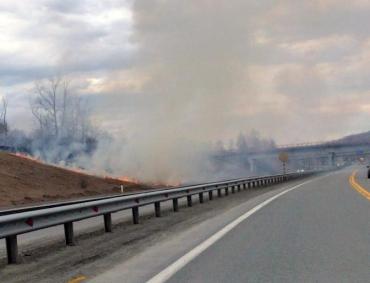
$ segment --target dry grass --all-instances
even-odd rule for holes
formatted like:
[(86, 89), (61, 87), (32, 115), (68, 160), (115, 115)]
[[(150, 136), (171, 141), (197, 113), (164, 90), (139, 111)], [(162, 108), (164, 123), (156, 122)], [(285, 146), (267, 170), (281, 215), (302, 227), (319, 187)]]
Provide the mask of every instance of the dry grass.
[(120, 192), (120, 184), (124, 185), (125, 191), (130, 192), (148, 189), (148, 186), (107, 178), (98, 177), (68, 170), (54, 166), (50, 166), (45, 164), (3, 152), (0, 152), (0, 207), (7, 207), (34, 203), (84, 197), (88, 196), (112, 194)]

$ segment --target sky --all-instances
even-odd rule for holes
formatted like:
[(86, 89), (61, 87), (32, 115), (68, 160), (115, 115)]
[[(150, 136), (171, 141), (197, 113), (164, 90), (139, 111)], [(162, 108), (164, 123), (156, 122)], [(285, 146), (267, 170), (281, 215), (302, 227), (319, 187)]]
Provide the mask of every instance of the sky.
[(10, 127), (28, 130), (35, 126), (29, 106), (35, 81), (61, 75), (72, 80), (74, 91), (89, 98), (94, 122), (104, 129), (120, 137), (130, 138), (135, 141), (152, 140), (164, 143), (165, 147), (171, 146), (174, 137), (195, 141), (229, 140), (239, 133), (256, 129), (264, 136), (273, 138), (280, 144), (330, 140), (349, 134), (370, 130), (370, 1), (316, 0), (307, 1), (285, 0), (278, 1), (222, 0), (218, 1), (204, 0), (131, 0), (79, 0), (41, 0), (35, 1), (1, 0), (0, 8), (0, 94), (7, 98)]

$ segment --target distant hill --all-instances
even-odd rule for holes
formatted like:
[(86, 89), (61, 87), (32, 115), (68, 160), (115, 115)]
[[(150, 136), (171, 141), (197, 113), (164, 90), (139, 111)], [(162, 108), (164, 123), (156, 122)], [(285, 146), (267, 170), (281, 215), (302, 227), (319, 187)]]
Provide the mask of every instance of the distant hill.
[(332, 144), (370, 144), (370, 131), (366, 132), (365, 132), (357, 134), (349, 135), (335, 141), (329, 143)]

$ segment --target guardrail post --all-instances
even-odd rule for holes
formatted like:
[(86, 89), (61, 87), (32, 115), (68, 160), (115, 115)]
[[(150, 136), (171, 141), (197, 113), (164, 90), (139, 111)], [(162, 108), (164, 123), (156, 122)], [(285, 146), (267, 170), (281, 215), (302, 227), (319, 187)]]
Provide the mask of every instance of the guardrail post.
[(217, 193), (218, 197), (222, 197), (222, 194), (221, 189), (217, 189)]
[(202, 203), (204, 202), (203, 193), (199, 193), (199, 202)]
[(241, 188), (242, 184), (238, 184), (240, 185), (237, 185), (238, 191), (239, 193), (241, 190)]
[(232, 184), (231, 189), (232, 194), (236, 193), (235, 192), (235, 186), (233, 185)]
[(17, 239), (17, 235), (14, 235), (6, 237), (6, 246), (7, 254), (8, 264), (13, 264), (17, 263), (18, 259), (18, 250)]
[(251, 187), (251, 182), (248, 182), (247, 184), (247, 188), (250, 189)]
[(225, 189), (225, 196), (228, 196), (229, 194), (229, 189), (228, 185)]
[(187, 197), (187, 203), (188, 207), (192, 207), (192, 197), (193, 196), (189, 195)]
[(74, 237), (73, 226), (73, 222), (68, 222), (64, 224), (65, 239), (66, 245), (71, 246), (75, 245)]
[(157, 217), (161, 217), (161, 215), (160, 202), (156, 202), (154, 203), (155, 209), (155, 216)]
[(105, 232), (112, 232), (112, 218), (111, 213), (107, 213), (105, 214), (104, 215), (104, 222)]
[(209, 191), (208, 194), (209, 196), (209, 200), (212, 200), (213, 198), (213, 191)]
[(139, 224), (139, 207), (134, 207), (132, 208), (133, 224)]
[(174, 212), (178, 212), (179, 210), (178, 204), (178, 200), (179, 199), (175, 198), (173, 200), (173, 210)]

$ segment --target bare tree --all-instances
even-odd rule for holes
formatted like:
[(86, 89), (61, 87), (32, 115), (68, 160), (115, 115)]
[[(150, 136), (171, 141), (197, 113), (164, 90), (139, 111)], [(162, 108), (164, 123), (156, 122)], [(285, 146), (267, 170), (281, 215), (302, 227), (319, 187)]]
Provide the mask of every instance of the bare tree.
[(32, 112), (39, 125), (39, 130), (43, 135), (57, 139), (62, 138), (64, 139), (83, 140), (87, 130), (90, 126), (89, 119), (89, 114), (86, 106), (78, 95), (71, 92), (69, 80), (59, 78), (53, 78), (46, 81), (36, 82), (35, 85), (35, 98), (32, 100), (31, 105)]
[(97, 142), (95, 129), (91, 126), (88, 104), (86, 99), (73, 91), (68, 80), (59, 77), (37, 82), (34, 89), (34, 96), (31, 102), (31, 106), (32, 112), (38, 124), (38, 129), (34, 132), (32, 140), (32, 148), (40, 157), (52, 162), (67, 161), (72, 159), (79, 154), (88, 153), (95, 147)]
[(0, 134), (3, 135), (7, 136), (8, 132), (9, 128), (8, 130), (7, 115), (7, 111), (8, 103), (5, 97), (2, 97), (1, 101), (2, 105), (2, 108), (0, 114)]
[(35, 89), (36, 97), (32, 103), (32, 112), (35, 117), (39, 123), (42, 132), (49, 132), (51, 129), (56, 138), (59, 134), (59, 128), (58, 113), (59, 111), (58, 106), (59, 90), (61, 83), (61, 78), (53, 78), (45, 82), (35, 82)]

